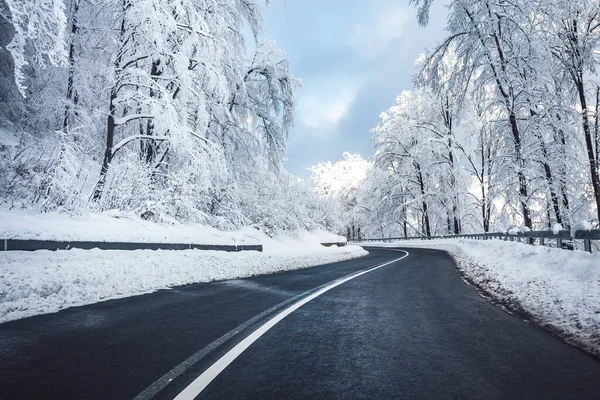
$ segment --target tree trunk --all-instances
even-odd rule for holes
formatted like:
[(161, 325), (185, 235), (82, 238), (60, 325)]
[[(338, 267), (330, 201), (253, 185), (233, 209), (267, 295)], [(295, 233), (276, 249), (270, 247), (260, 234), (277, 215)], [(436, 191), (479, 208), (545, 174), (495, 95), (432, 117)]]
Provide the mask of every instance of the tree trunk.
[(112, 160), (114, 143), (115, 123), (115, 116), (116, 106), (115, 102), (117, 98), (118, 94), (120, 79), (119, 79), (122, 54), (122, 47), (125, 40), (125, 18), (126, 12), (130, 5), (129, 0), (123, 0), (123, 10), (124, 12), (120, 30), (119, 42), (121, 45), (118, 51), (118, 54), (114, 62), (114, 68), (117, 75), (115, 82), (111, 90), (109, 105), (109, 111), (107, 119), (107, 125), (106, 146), (102, 165), (99, 178), (92, 195), (92, 201), (98, 202), (102, 196), (106, 181), (106, 179), (110, 164)]
[(430, 222), (429, 219), (427, 202), (425, 196), (425, 190), (424, 183), (420, 166), (418, 163), (414, 163), (417, 171), (417, 177), (422, 197), (422, 201), (423, 219), (426, 237), (430, 238), (431, 236)]
[[(541, 162), (543, 166), (549, 193), (550, 193), (551, 207), (548, 206), (547, 222), (550, 227), (551, 221), (549, 209), (552, 208), (554, 213), (556, 222), (562, 224), (562, 219), (559, 197), (555, 189), (553, 174), (549, 162), (549, 156), (546, 144), (542, 135), (538, 130), (534, 130), (536, 138), (539, 144), (542, 155)], [(533, 118), (539, 114), (532, 108), (530, 108), (530, 116)]]
[(115, 108), (115, 102), (117, 95), (116, 87), (112, 87), (109, 105), (109, 112), (107, 122), (107, 127), (106, 146), (99, 179), (96, 185), (91, 199), (96, 202), (99, 201), (102, 195), (106, 181), (106, 177), (108, 172), (109, 166), (112, 160), (112, 151), (114, 143), (114, 139), (115, 123), (114, 118)]
[(74, 90), (74, 81), (75, 63), (74, 59), (75, 45), (75, 41), (78, 30), (78, 22), (79, 0), (73, 0), (72, 6), (71, 25), (71, 34), (69, 47), (68, 62), (69, 67), (68, 74), (67, 90), (65, 111), (63, 123), (63, 131), (66, 132), (69, 130), (69, 122), (71, 111), (75, 109), (78, 101), (78, 97)]
[(482, 198), (482, 222), (483, 228), (485, 233), (489, 232), (489, 216), (487, 213), (487, 207), (486, 203), (487, 201), (486, 197), (486, 193), (484, 185), (481, 186)]
[(492, 169), (491, 158), (491, 149), (488, 148), (487, 159), (487, 185), (488, 190), (487, 191), (487, 196), (484, 205), (486, 209), (486, 222), (484, 226), (485, 232), (489, 232), (490, 230), (491, 216), (492, 206), (490, 194), (490, 188), (492, 187), (491, 183), (492, 179), (492, 174), (491, 167)]
[(566, 230), (571, 226), (570, 208), (567, 189), (566, 182), (566, 169), (567, 171), (566, 163), (566, 159), (567, 155), (566, 150), (566, 139), (564, 131), (560, 128), (557, 133), (558, 133), (561, 146), (562, 163), (561, 168), (562, 168), (559, 187), (560, 193), (562, 200), (564, 212), (563, 215), (564, 226)]
[[(408, 236), (407, 232), (408, 228), (407, 219), (407, 208), (404, 204), (401, 209), (402, 211), (403, 226), (403, 230), (404, 238), (406, 239)], [(402, 193), (403, 194), (402, 198), (403, 204), (405, 200), (404, 194), (404, 190), (403, 188)]]
[(452, 195), (452, 225), (449, 224), (449, 233), (460, 234), (460, 221), (458, 217), (458, 198), (456, 188), (456, 184), (455, 167), (454, 156), (452, 151), (454, 143), (453, 142), (453, 116), (451, 112), (451, 108), (448, 93), (446, 93), (444, 100), (444, 112), (443, 114), (445, 127), (446, 127), (448, 142), (448, 156), (450, 167), (450, 188)]
[(590, 126), (584, 87), (583, 75), (582, 73), (578, 76), (577, 87), (582, 113), (583, 128), (584, 132), (587, 152), (590, 171), (593, 191), (597, 210), (597, 217), (600, 222), (600, 179), (598, 169), (597, 160), (595, 156), (594, 146)]
[(482, 224), (485, 233), (489, 232), (490, 216), (491, 209), (487, 202), (489, 202), (488, 195), (486, 191), (486, 176), (488, 184), (491, 176), (490, 165), (490, 160), (491, 156), (490, 151), (490, 147), (486, 148), (484, 134), (482, 131), (481, 136), (481, 149), (480, 147), (481, 155), (481, 174), (479, 178), (480, 179), (482, 200), (481, 199), (482, 217)]
[[(551, 168), (548, 162), (549, 158), (547, 148), (544, 142), (542, 137), (538, 134), (537, 136), (542, 154), (543, 164), (545, 175), (546, 180), (548, 185), (552, 207), (555, 217), (557, 223), (562, 224), (563, 220), (561, 211), (559, 203), (560, 203), (559, 197), (555, 189), (554, 184), (554, 179)], [(550, 223), (550, 220), (547, 222)]]
[[(149, 139), (143, 141), (143, 156), (147, 164), (153, 163), (155, 161), (157, 152), (157, 142), (153, 140), (147, 140)], [(151, 72), (151, 77), (157, 77), (161, 75), (161, 73), (159, 69), (160, 65), (160, 61), (155, 59), (152, 63)], [(152, 119), (147, 121), (146, 134), (148, 136), (154, 136), (154, 123)], [(151, 88), (149, 93), (149, 97), (152, 98), (156, 97), (157, 94), (155, 90)]]
[(518, 126), (516, 116), (512, 110), (510, 111), (509, 120), (510, 123), (518, 166), (518, 170), (517, 174), (519, 186), (519, 199), (521, 204), (523, 215), (524, 225), (531, 229), (532, 227), (532, 222), (528, 202), (528, 194), (527, 181), (524, 172), (524, 161), (522, 158), (521, 145), (522, 145)]

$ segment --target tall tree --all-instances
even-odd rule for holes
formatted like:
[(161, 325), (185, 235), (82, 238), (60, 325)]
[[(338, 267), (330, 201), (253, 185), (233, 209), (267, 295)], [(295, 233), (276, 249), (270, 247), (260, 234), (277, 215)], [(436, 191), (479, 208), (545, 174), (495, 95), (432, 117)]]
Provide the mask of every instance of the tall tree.
[(600, 48), (600, 3), (594, 0), (554, 1), (538, 3), (545, 18), (542, 27), (544, 41), (562, 69), (570, 79), (577, 95), (576, 97), (580, 107), (581, 118), (580, 119), (585, 141), (591, 184), (596, 207), (598, 220), (600, 221), (600, 177), (597, 153), (592, 124), (593, 119), (590, 115), (590, 108), (588, 104), (588, 91), (591, 91), (586, 80), (586, 74), (594, 71), (600, 62), (596, 56)]

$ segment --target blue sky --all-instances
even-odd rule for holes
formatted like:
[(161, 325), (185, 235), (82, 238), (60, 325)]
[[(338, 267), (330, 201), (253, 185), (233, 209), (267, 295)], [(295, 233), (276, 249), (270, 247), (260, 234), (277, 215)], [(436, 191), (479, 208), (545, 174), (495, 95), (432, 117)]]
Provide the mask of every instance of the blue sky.
[(370, 129), (377, 124), (380, 114), (392, 105), (397, 95), (413, 87), (412, 81), (415, 71), (414, 60), (426, 49), (433, 49), (444, 37), (446, 10), (440, 2), (432, 10), (430, 24), (423, 29), (416, 21), (416, 12), (407, 0), (377, 0), (363, 1), (341, 0), (279, 0), (270, 4), (265, 15), (264, 39), (275, 40), (278, 47), (286, 51), (294, 74), (303, 81), (303, 87), (297, 90), (297, 107), (294, 126), (289, 139), (287, 169), (292, 174), (305, 178), (309, 176), (307, 168), (319, 161), (337, 161), (346, 150), (369, 158), (373, 152)]

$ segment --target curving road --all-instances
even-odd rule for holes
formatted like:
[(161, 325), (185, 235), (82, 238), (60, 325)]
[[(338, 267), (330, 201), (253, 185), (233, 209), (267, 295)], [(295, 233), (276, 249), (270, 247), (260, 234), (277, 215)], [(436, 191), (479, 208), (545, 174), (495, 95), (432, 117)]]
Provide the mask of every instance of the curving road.
[(597, 399), (600, 393), (600, 362), (491, 304), (461, 280), (451, 258), (442, 251), (408, 248), (407, 252), (384, 249), (371, 249), (365, 258), (267, 276), (207, 284), (191, 285), (146, 295), (110, 301), (0, 325), (0, 397), (8, 399), (152, 399), (199, 398), (437, 398), (558, 398)]

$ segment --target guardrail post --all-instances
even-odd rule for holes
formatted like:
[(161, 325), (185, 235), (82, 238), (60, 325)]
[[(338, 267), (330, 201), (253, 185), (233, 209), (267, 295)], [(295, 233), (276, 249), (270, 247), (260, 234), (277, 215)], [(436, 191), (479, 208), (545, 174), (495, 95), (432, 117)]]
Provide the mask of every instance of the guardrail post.
[(544, 246), (545, 244), (545, 239), (544, 237), (540, 237), (540, 246)]
[(7, 251), (7, 239), (4, 239), (4, 243), (3, 250), (6, 251)]
[(556, 239), (557, 243), (557, 248), (562, 248), (562, 237), (561, 239), (560, 237)]
[(584, 250), (587, 252), (592, 253), (591, 244), (591, 240), (589, 239), (584, 239)]

